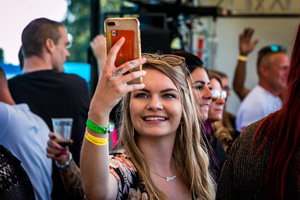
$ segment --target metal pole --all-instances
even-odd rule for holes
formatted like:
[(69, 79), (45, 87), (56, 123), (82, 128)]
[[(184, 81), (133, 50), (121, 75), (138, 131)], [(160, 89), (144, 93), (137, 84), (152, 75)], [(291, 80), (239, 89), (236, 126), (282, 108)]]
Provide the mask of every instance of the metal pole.
[[(91, 9), (90, 31), (91, 35), (90, 36), (90, 40), (93, 40), (94, 37), (99, 34), (100, 28), (100, 0), (91, 0), (90, 11)], [(92, 97), (94, 93), (97, 85), (98, 79), (98, 69), (96, 60), (94, 56), (93, 55), (92, 50), (89, 46), (88, 51), (88, 64), (89, 62), (91, 66), (91, 70), (90, 89), (90, 93)]]

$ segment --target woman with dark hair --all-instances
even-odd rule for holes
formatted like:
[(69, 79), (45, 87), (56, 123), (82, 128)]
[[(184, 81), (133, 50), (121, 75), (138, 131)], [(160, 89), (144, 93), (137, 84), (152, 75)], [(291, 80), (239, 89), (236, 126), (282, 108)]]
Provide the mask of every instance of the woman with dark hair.
[(299, 199), (300, 195), (300, 119), (299, 111), (300, 111), (300, 40), (300, 25), (299, 27), (291, 58), (288, 80), (287, 94), (286, 99), (281, 109), (261, 120), (252, 124), (244, 130), (234, 144), (228, 156), (223, 168), (218, 185), (217, 195), (217, 199), (283, 199), (293, 200)]
[(212, 124), (213, 128), (213, 135), (219, 139), (222, 144), (225, 151), (229, 150), (228, 149), (231, 145), (233, 140), (231, 135), (230, 133), (230, 129), (223, 126), (222, 122), (224, 110), (227, 96), (227, 91), (223, 90), (223, 86), (221, 81), (221, 77), (217, 74), (209, 70), (208, 73), (210, 79), (213, 97), (209, 108), (208, 119)]
[(198, 117), (200, 120), (200, 125), (204, 126), (205, 132), (201, 132), (204, 139), (205, 137), (204, 144), (208, 147), (210, 162), (210, 170), (214, 177), (214, 179), (217, 183), (224, 161), (225, 161), (226, 153), (220, 141), (214, 136), (213, 132), (213, 128), (211, 123), (208, 119), (209, 108), (212, 102), (211, 82), (210, 82), (207, 70), (203, 65), (203, 63), (201, 59), (195, 55), (191, 53), (183, 51), (177, 51), (172, 54), (180, 56), (185, 58), (187, 71), (189, 71), (189, 81), (192, 86), (192, 91), (197, 104), (198, 112)]

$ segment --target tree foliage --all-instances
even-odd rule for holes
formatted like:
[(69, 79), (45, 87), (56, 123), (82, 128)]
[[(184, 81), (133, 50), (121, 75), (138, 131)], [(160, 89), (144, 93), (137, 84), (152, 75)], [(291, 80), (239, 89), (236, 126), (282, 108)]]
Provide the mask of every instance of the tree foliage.
[[(66, 18), (63, 23), (64, 23), (71, 37), (70, 38), (71, 44), (69, 50), (71, 55), (68, 61), (73, 62), (87, 62), (88, 49), (91, 38), (90, 34), (91, 18), (91, 0), (68, 0), (68, 9)], [(122, 0), (100, 0), (100, 8), (102, 13), (108, 11), (119, 11)], [(99, 22), (102, 23), (104, 22)]]

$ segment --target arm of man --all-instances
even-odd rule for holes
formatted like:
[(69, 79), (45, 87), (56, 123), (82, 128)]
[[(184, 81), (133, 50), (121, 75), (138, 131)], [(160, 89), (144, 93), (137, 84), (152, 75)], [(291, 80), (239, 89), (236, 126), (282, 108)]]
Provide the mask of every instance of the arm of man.
[(253, 50), (258, 42), (258, 40), (253, 40), (255, 41), (251, 42), (252, 36), (254, 32), (254, 29), (250, 28), (245, 28), (243, 32), (243, 33), (240, 34), (239, 39), (239, 48), (240, 54), (235, 71), (233, 83), (233, 87), (235, 92), (236, 92), (240, 99), (241, 100), (243, 100), (247, 95), (250, 91), (251, 90), (244, 85), (246, 77), (246, 69), (247, 57), (249, 53)]
[(91, 49), (92, 47), (93, 54), (95, 57), (97, 62), (99, 75), (99, 77), (102, 72), (103, 68), (105, 64), (106, 58), (106, 53), (105, 40), (105, 36), (103, 35), (97, 35), (90, 43)]

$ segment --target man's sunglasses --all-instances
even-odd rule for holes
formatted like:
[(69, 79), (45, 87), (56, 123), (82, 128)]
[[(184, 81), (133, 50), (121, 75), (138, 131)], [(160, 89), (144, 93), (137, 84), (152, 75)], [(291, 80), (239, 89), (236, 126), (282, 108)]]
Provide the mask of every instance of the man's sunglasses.
[(257, 64), (261, 64), (260, 63), (263, 57), (267, 54), (271, 52), (275, 53), (279, 52), (283, 52), (285, 53), (287, 52), (287, 48), (286, 50), (285, 46), (281, 45), (272, 45), (265, 47), (260, 50), (258, 54), (258, 59)]

